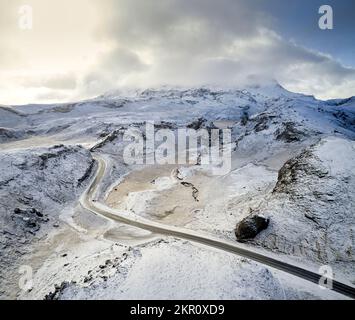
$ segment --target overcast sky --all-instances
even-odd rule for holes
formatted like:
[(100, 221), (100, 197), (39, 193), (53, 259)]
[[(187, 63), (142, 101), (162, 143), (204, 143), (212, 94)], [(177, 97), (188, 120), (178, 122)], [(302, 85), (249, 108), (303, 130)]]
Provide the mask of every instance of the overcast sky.
[[(70, 101), (91, 97), (122, 86), (135, 87), (152, 87), (164, 84), (186, 86), (210, 84), (241, 86), (249, 81), (275, 79), (288, 89), (314, 95), (321, 99), (355, 96), (355, 0), (299, 0), (295, 1), (275, 0), (67, 0), (0, 0), (0, 104), (14, 104)], [(322, 30), (318, 27), (319, 7), (323, 4), (331, 5), (334, 12), (334, 30)], [(33, 28), (25, 31), (18, 26), (22, 16), (18, 10), (25, 4), (33, 8)]]

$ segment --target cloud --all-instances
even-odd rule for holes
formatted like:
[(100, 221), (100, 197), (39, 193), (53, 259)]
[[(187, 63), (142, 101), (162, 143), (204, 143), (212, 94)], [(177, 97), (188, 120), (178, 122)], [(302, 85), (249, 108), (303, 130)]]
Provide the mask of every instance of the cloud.
[(36, 99), (37, 99), (41, 102), (47, 103), (49, 102), (53, 102), (61, 100), (66, 100), (71, 98), (71, 96), (64, 92), (60, 91), (47, 90), (41, 92), (36, 95)]
[(355, 70), (344, 66), (328, 55), (304, 47), (281, 37), (277, 31), (273, 30), (275, 19), (258, 1), (212, 0), (168, 0), (161, 2), (150, 0), (143, 1), (135, 0), (109, 0), (98, 7), (99, 13), (104, 17), (98, 33), (99, 37), (112, 44), (114, 48), (110, 55), (99, 57), (100, 61), (87, 78), (99, 82), (100, 76), (112, 85), (155, 86), (163, 84), (178, 85), (194, 85), (214, 83), (225, 84), (240, 84), (251, 76), (262, 79), (275, 78), (288, 88), (324, 98), (331, 97), (338, 92), (347, 95), (355, 94), (352, 84), (355, 79)]
[(22, 77), (19, 81), (24, 87), (33, 88), (43, 88), (54, 89), (65, 90), (76, 89), (77, 82), (76, 78), (74, 74), (67, 73), (67, 74), (42, 75), (35, 76), (31, 75), (26, 77)]
[[(95, 0), (91, 1), (79, 0), (73, 4), (68, 0), (59, 1), (31, 0), (26, 1), (34, 8), (34, 30), (25, 33), (17, 27), (18, 6), (22, 3), (17, 0), (2, 0), (0, 4), (0, 67), (7, 73), (0, 77), (0, 87), (8, 89), (0, 91), (0, 99), (2, 103), (21, 95), (23, 88), (34, 89), (33, 100), (38, 98), (38, 88), (53, 91), (43, 95), (83, 98), (91, 97), (121, 86), (148, 87), (163, 85), (178, 85), (187, 86), (209, 84), (241, 85), (250, 79), (276, 79), (288, 89), (325, 98), (343, 97), (354, 95), (355, 69), (344, 65), (329, 54), (329, 48), (336, 46), (339, 32), (335, 29), (330, 33), (322, 33), (317, 27), (317, 5), (305, 1), (302, 5), (297, 3), (297, 10), (293, 11), (281, 0), (271, 0), (266, 6), (265, 1), (231, 0), (143, 0)], [(301, 25), (303, 16), (307, 21), (307, 28), (315, 28), (308, 32), (307, 45), (320, 34), (324, 42), (328, 35), (335, 45), (307, 47), (305, 43), (289, 39), (288, 33), (297, 39), (297, 35), (305, 32)], [(336, 11), (336, 21), (340, 21), (340, 14), (345, 16), (346, 24), (338, 22), (342, 35), (348, 28), (350, 37), (352, 20), (343, 4), (341, 11)], [(349, 56), (344, 48), (339, 56)], [(71, 91), (62, 95), (62, 90)], [(10, 89), (14, 92), (9, 96)]]
[(77, 80), (75, 75), (70, 73), (52, 74), (44, 74), (40, 72), (34, 73), (22, 73), (24, 72), (15, 73), (8, 71), (0, 74), (0, 86), (2, 89), (0, 92), (0, 99), (1, 103), (10, 104), (25, 104), (39, 102), (46, 102), (69, 101), (75, 97), (75, 93), (77, 90)]
[(137, 54), (127, 48), (115, 47), (104, 53), (99, 54), (97, 58), (97, 62), (94, 66), (84, 77), (82, 82), (84, 90), (88, 93), (101, 93), (115, 88), (120, 82), (125, 80), (132, 74), (136, 75), (147, 70), (148, 66), (144, 63), (141, 60)]

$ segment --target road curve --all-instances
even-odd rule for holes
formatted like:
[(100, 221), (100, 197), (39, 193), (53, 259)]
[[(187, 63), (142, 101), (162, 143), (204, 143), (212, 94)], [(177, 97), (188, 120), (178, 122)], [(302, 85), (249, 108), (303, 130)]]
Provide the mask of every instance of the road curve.
[[(112, 209), (104, 204), (94, 200), (94, 197), (98, 189), (100, 182), (106, 171), (106, 164), (103, 158), (96, 155), (94, 157), (98, 164), (97, 172), (91, 184), (81, 197), (80, 202), (83, 207), (95, 214), (103, 216), (107, 218), (156, 233), (176, 237), (195, 242), (212, 247), (244, 257), (304, 279), (312, 282), (318, 284), (322, 276), (317, 273), (267, 256), (263, 254), (253, 251), (243, 245), (227, 241), (208, 235), (200, 234), (192, 230), (170, 226), (148, 220), (138, 216), (133, 216), (129, 214)], [(340, 282), (336, 280), (332, 280), (332, 290), (347, 296), (355, 300), (355, 288), (346, 284)]]

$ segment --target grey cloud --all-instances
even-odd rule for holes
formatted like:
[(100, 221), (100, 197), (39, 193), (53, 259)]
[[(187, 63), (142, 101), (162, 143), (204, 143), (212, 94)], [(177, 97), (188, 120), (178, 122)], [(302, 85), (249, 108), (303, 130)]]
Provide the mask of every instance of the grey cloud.
[[(145, 86), (162, 84), (185, 85), (216, 83), (231, 84), (238, 83), (252, 76), (263, 78), (275, 78), (297, 90), (325, 96), (331, 85), (349, 85), (355, 78), (354, 69), (345, 67), (331, 57), (311, 50), (284, 39), (273, 30), (275, 19), (269, 12), (265, 11), (265, 4), (260, 1), (228, 0), (217, 1), (211, 0), (168, 0), (164, 1), (146, 0), (108, 0), (104, 6), (100, 6), (101, 14), (106, 17), (101, 27), (99, 35), (128, 52), (134, 52), (134, 57), (121, 58), (118, 69), (114, 68), (115, 54), (104, 59), (100, 66), (113, 66), (113, 71), (122, 70), (119, 80), (126, 79), (129, 84)], [(149, 67), (142, 68), (146, 52), (152, 57)], [(96, 72), (102, 72), (99, 67)], [(352, 92), (350, 87), (346, 92)], [(319, 85), (315, 86), (316, 81)]]
[(122, 48), (118, 47), (119, 48), (115, 48), (103, 56), (101, 65), (99, 65), (100, 69), (105, 71), (109, 70), (118, 73), (123, 73), (127, 74), (128, 73), (140, 71), (146, 69), (147, 66), (141, 61), (138, 55), (126, 48)]
[(111, 50), (98, 56), (98, 63), (84, 77), (82, 82), (83, 90), (89, 94), (99, 94), (110, 89), (114, 89), (121, 80), (126, 78), (131, 74), (138, 74), (148, 69), (148, 65), (142, 62), (138, 55), (129, 49), (119, 47), (115, 47)]
[[(37, 88), (50, 88), (54, 90), (72, 90), (82, 97), (95, 95), (122, 85), (146, 87), (164, 84), (175, 85), (225, 84), (230, 85), (242, 83), (251, 77), (260, 79), (275, 78), (290, 89), (316, 95), (320, 97), (334, 97), (354, 94), (355, 72), (353, 68), (344, 66), (333, 57), (290, 41), (281, 29), (287, 29), (289, 34), (297, 33), (302, 27), (298, 17), (292, 17), (292, 9), (281, 0), (274, 0), (267, 2), (260, 0), (163, 0), (93, 0), (90, 5), (95, 4), (98, 25), (96, 34), (90, 34), (94, 40), (88, 46), (89, 50), (97, 46), (98, 50), (88, 52), (90, 59), (73, 72), (77, 72), (77, 78), (71, 74), (72, 67), (65, 68), (70, 63), (59, 55), (54, 61), (58, 61), (66, 75), (36, 76), (34, 71), (22, 74), (32, 74), (26, 78), (15, 79), (13, 85)], [(17, 42), (17, 47), (11, 47), (12, 36), (18, 33), (16, 15), (20, 0), (1, 0), (0, 5), (0, 67), (14, 70), (15, 76), (29, 69), (50, 51), (50, 45), (32, 54)], [(307, 26), (317, 18), (316, 4), (321, 0), (302, 2), (312, 3), (304, 7), (297, 3), (296, 13), (307, 16)], [(353, 22), (345, 12), (337, 11), (337, 21), (343, 13), (347, 28)], [(61, 43), (70, 50), (70, 45), (76, 39), (66, 42), (67, 31), (63, 31)], [(24, 54), (24, 60), (29, 66), (22, 67), (20, 54)], [(40, 8), (41, 0), (28, 0)], [(107, 52), (98, 54), (95, 61), (91, 63), (93, 55), (103, 50)], [(319, 34), (320, 30), (312, 30), (310, 38)], [(334, 41), (336, 46), (337, 33), (329, 33)], [(47, 72), (51, 72), (51, 64), (47, 62)], [(39, 39), (43, 29), (37, 29)], [(321, 33), (322, 37), (327, 38), (327, 33)], [(277, 16), (272, 14), (278, 7)], [(290, 23), (284, 16), (286, 12)], [(29, 50), (38, 48), (32, 48), (27, 44)], [(47, 10), (45, 5), (43, 11)]]
[(196, 53), (204, 50), (217, 52), (226, 42), (237, 35), (244, 38), (254, 35), (260, 25), (268, 26), (268, 18), (251, 5), (249, 1), (213, 0), (167, 0), (163, 1), (147, 0), (143, 1), (137, 0), (107, 0), (104, 6), (99, 6), (102, 14), (105, 18), (105, 23), (102, 27), (101, 34), (115, 40), (121, 45), (129, 46), (134, 49), (141, 49), (147, 46), (157, 49), (175, 49), (179, 52), (184, 51)]

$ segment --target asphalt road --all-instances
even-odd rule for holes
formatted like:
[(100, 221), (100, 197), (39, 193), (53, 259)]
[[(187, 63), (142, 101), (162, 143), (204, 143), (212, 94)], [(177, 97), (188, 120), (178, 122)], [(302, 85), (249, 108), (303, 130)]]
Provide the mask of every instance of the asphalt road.
[[(244, 257), (285, 272), (314, 283), (319, 284), (322, 275), (309, 270), (278, 260), (256, 252), (236, 243), (225, 241), (212, 236), (199, 234), (195, 231), (162, 224), (139, 217), (133, 217), (121, 213), (97, 201), (94, 197), (101, 180), (105, 173), (106, 168), (106, 164), (103, 158), (95, 155), (98, 165), (96, 175), (91, 184), (80, 200), (82, 206), (88, 210), (98, 215), (133, 226), (147, 230), (159, 234), (166, 235), (188, 240), (212, 247)], [(332, 290), (347, 296), (355, 300), (355, 288), (334, 279), (332, 281)]]

